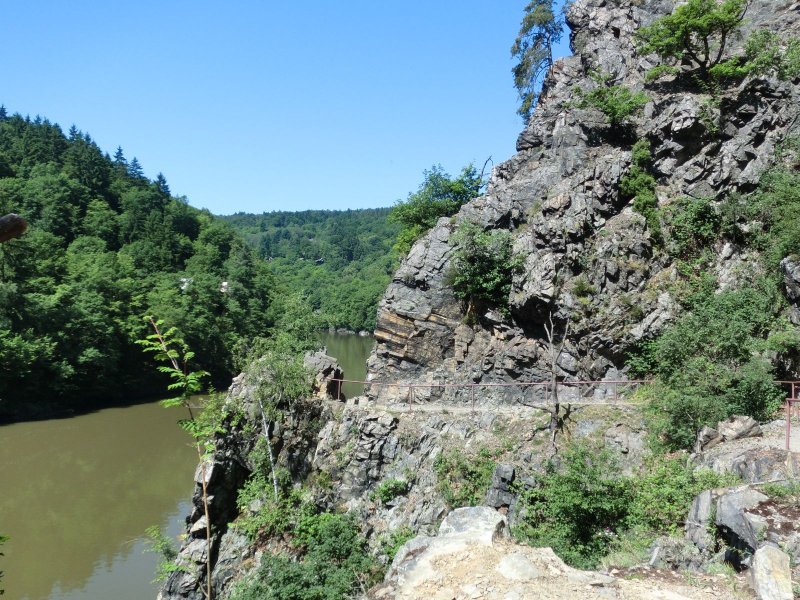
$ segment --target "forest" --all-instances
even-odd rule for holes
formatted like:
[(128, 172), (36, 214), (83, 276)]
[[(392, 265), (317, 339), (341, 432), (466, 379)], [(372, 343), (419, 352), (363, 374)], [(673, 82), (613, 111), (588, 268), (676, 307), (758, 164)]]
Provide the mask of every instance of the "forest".
[(119, 147), (113, 157), (102, 151), (89, 135), (73, 127), (65, 134), (60, 126), (40, 117), (32, 119), (0, 109), (0, 214), (17, 213), (29, 220), (28, 233), (0, 247), (0, 418), (47, 415), (65, 407), (74, 409), (147, 396), (163, 389), (163, 381), (154, 379), (150, 360), (135, 343), (148, 333), (142, 316), (151, 314), (179, 328), (203, 368), (211, 372), (215, 381), (224, 383), (233, 371), (234, 353), (244, 340), (267, 333), (273, 312), (274, 277), (252, 248), (226, 223), (188, 205), (186, 199), (172, 196), (165, 178), (160, 173), (153, 182), (145, 177), (136, 157), (128, 161)]
[(336, 211), (314, 210), (293, 212), (277, 211), (259, 215), (240, 213), (220, 218), (237, 230), (258, 252), (287, 291), (307, 298), (313, 309), (320, 312), (330, 327), (359, 331), (374, 331), (377, 302), (387, 286), (397, 262), (392, 250), (399, 227), (388, 219), (392, 208)]

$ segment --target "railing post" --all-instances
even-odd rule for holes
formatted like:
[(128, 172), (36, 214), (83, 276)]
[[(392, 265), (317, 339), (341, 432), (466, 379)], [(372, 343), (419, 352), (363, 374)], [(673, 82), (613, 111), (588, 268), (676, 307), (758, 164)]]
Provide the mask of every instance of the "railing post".
[(338, 378), (337, 383), (337, 401), (341, 401), (341, 394), (342, 380)]
[(470, 386), (471, 392), (471, 411), (474, 412), (475, 406), (475, 385), (474, 383)]
[(792, 403), (791, 399), (786, 399), (786, 424), (785, 433), (786, 438), (785, 440), (787, 453), (790, 449), (791, 425), (791, 411)]

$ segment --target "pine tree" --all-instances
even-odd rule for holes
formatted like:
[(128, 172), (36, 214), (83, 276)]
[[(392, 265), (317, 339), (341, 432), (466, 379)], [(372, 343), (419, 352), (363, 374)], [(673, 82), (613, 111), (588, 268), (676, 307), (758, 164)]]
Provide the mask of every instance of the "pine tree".
[(167, 197), (171, 196), (169, 187), (165, 176), (159, 172), (157, 176), (155, 181), (156, 189), (163, 195)]
[(136, 157), (134, 157), (128, 166), (127, 172), (129, 176), (134, 179), (144, 179), (144, 173), (140, 163)]
[(518, 112), (527, 123), (538, 100), (543, 80), (553, 63), (552, 47), (562, 38), (562, 19), (557, 17), (553, 0), (531, 0), (526, 7), (519, 33), (511, 49), (512, 56), (519, 61), (512, 71), (521, 102)]

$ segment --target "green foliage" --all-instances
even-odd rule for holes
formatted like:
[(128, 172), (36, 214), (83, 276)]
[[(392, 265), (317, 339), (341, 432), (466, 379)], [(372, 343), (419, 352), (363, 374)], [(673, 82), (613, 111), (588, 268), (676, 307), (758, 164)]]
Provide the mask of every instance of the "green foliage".
[(460, 224), (450, 240), (454, 246), (452, 266), (447, 278), (452, 287), (455, 296), (472, 307), (497, 307), (503, 310), (506, 306), (514, 272), (520, 264), (513, 259), (511, 233), (506, 230), (496, 229), (485, 231), (473, 223), (465, 221)]
[(689, 508), (695, 496), (705, 490), (740, 483), (740, 479), (731, 474), (720, 474), (707, 469), (695, 470), (694, 466), (687, 455), (677, 454), (669, 457), (660, 455), (650, 458), (641, 475), (628, 479), (633, 494), (626, 518), (626, 526), (641, 531), (653, 532), (659, 535), (668, 534), (673, 535), (683, 531)]
[(513, 68), (514, 84), (518, 91), (521, 102), (518, 112), (527, 123), (536, 104), (543, 80), (553, 63), (552, 47), (560, 41), (563, 29), (563, 20), (554, 8), (555, 2), (551, 0), (531, 0), (526, 6), (518, 35), (511, 49), (512, 57), (518, 61)]
[(172, 572), (183, 570), (183, 568), (174, 562), (178, 555), (178, 552), (174, 544), (168, 537), (164, 535), (159, 526), (154, 525), (149, 527), (145, 530), (145, 534), (148, 539), (148, 546), (146, 550), (160, 555), (162, 559), (157, 566), (156, 576), (153, 582), (158, 582), (166, 580)]
[(274, 499), (267, 465), (256, 470), (240, 490), (237, 497), (237, 506), (241, 515), (234, 524), (235, 528), (252, 540), (265, 539), (294, 531), (303, 523), (308, 526), (307, 518), (316, 514), (317, 510), (308, 493), (301, 489), (290, 489), (288, 478), (282, 477), (282, 490), (277, 503)]
[(787, 147), (780, 164), (766, 173), (762, 178), (758, 189), (750, 198), (740, 216), (740, 221), (755, 222), (748, 235), (748, 242), (764, 254), (766, 266), (775, 273), (783, 257), (800, 254), (800, 172), (796, 169), (800, 161), (797, 151)]
[(457, 212), (461, 206), (479, 195), (482, 185), (482, 181), (474, 166), (470, 164), (462, 169), (461, 174), (453, 180), (440, 166), (434, 165), (431, 169), (423, 172), (424, 180), (416, 192), (409, 194), (407, 200), (397, 202), (388, 217), (389, 221), (400, 226), (395, 249), (400, 255), (407, 254), (414, 242), (435, 225), (439, 218), (451, 216)]
[(478, 506), (482, 501), (490, 482), (496, 465), (489, 452), (484, 448), (474, 457), (466, 457), (456, 449), (443, 452), (437, 457), (434, 468), (438, 481), (437, 488), (450, 508), (457, 508), (467, 506)]
[(774, 373), (770, 362), (760, 356), (768, 335), (777, 322), (781, 300), (777, 289), (764, 280), (758, 287), (748, 287), (716, 293), (711, 289), (702, 290), (687, 298), (688, 311), (657, 338), (645, 344), (637, 355), (628, 361), (633, 371), (641, 375), (656, 375), (660, 381), (650, 389), (650, 428), (659, 443), (670, 449), (691, 447), (700, 426), (713, 424), (733, 414), (746, 414), (760, 420), (766, 420), (781, 402), (782, 391), (773, 385)]
[(574, 286), (572, 290), (576, 297), (581, 298), (586, 298), (596, 293), (596, 289), (591, 285), (585, 277), (581, 276), (574, 280)]
[[(67, 136), (50, 121), (12, 115), (0, 121), (0, 213), (18, 212), (29, 221), (29, 233), (0, 247), (0, 356), (4, 357), (0, 377), (1, 416), (49, 412), (66, 406), (76, 408), (153, 394), (163, 389), (163, 377), (144, 366), (146, 359), (134, 344), (147, 332), (140, 314), (157, 314), (180, 329), (188, 343), (202, 358), (201, 367), (220, 381), (231, 375), (230, 347), (240, 339), (266, 334), (271, 323), (262, 316), (269, 306), (274, 279), (239, 237), (209, 214), (188, 206), (183, 198), (171, 197), (165, 184), (130, 175), (121, 151), (117, 161), (108, 158), (88, 135), (73, 129)], [(221, 292), (223, 280), (228, 282), (228, 292)]]
[(637, 33), (639, 40), (639, 53), (644, 54), (656, 53), (664, 60), (679, 62), (686, 60), (699, 67), (701, 77), (705, 78), (711, 69), (721, 61), (727, 44), (740, 28), (749, 2), (748, 0), (689, 0), (686, 4), (677, 7), (672, 14), (659, 18), (649, 26), (641, 28)]
[(631, 493), (624, 479), (620, 476), (615, 462), (609, 452), (577, 443), (561, 454), (559, 465), (552, 461), (536, 487), (524, 490), (520, 496), (522, 508), (514, 534), (519, 540), (534, 546), (550, 546), (568, 564), (581, 568), (590, 568), (596, 565), (626, 515)]
[(400, 227), (388, 221), (389, 208), (363, 210), (274, 212), (257, 215), (239, 213), (221, 218), (244, 236), (245, 240), (258, 251), (283, 288), (275, 295), (277, 300), (284, 296), (303, 296), (313, 308), (325, 317), (326, 326), (356, 330), (374, 331), (378, 301), (389, 283), (396, 261), (391, 249)]
[(610, 76), (596, 73), (592, 77), (597, 85), (592, 89), (588, 91), (578, 88), (577, 93), (580, 99), (576, 106), (583, 109), (593, 108), (602, 112), (607, 119), (610, 126), (614, 128), (626, 125), (629, 118), (638, 114), (651, 99), (643, 92), (634, 92), (628, 87), (621, 85), (612, 85)]
[(382, 537), (381, 552), (387, 556), (389, 562), (393, 561), (399, 550), (406, 542), (414, 538), (415, 534), (412, 529), (407, 526), (403, 526), (393, 530), (386, 536)]
[(157, 367), (159, 371), (169, 376), (172, 381), (166, 388), (171, 391), (178, 392), (179, 396), (161, 401), (164, 407), (185, 406), (191, 396), (202, 393), (203, 389), (203, 380), (209, 376), (208, 372), (200, 370), (191, 372), (187, 367), (195, 356), (182, 338), (175, 327), (164, 328), (163, 320), (156, 320), (151, 316), (145, 316), (145, 321), (151, 325), (154, 331), (144, 339), (136, 342), (143, 347), (144, 352), (153, 354), (156, 361), (168, 363)]
[(768, 30), (756, 30), (747, 38), (744, 57), (737, 57), (721, 62), (713, 67), (709, 71), (712, 76), (718, 79), (738, 79), (751, 75), (762, 75), (775, 74), (779, 79), (789, 80), (800, 76), (800, 38), (790, 38), (785, 41), (778, 35)]
[(351, 516), (329, 513), (305, 514), (300, 520), (291, 542), (301, 555), (296, 559), (286, 554), (275, 554), (265, 553), (256, 574), (234, 590), (231, 596), (232, 600), (283, 600), (289, 598), (300, 600), (343, 600), (351, 597), (360, 587), (367, 588), (377, 582), (379, 571), (366, 549), (366, 543)]
[(581, 441), (566, 449), (560, 457), (551, 461), (535, 487), (523, 490), (520, 496), (521, 516), (513, 534), (523, 542), (538, 546), (551, 546), (557, 554), (569, 564), (582, 568), (594, 568), (603, 556), (611, 553), (641, 555), (655, 537), (681, 532), (693, 498), (705, 489), (738, 483), (738, 479), (730, 475), (722, 475), (706, 470), (695, 471), (687, 456), (652, 456), (635, 475), (623, 476), (614, 457), (606, 450)]
[(668, 75), (677, 75), (681, 70), (677, 67), (669, 65), (659, 65), (647, 71), (645, 75), (645, 82), (650, 83)]
[(411, 489), (408, 480), (391, 478), (381, 481), (370, 494), (370, 498), (379, 502), (384, 505), (399, 496), (405, 495)]
[[(673, 292), (688, 311), (655, 339), (646, 343), (627, 361), (633, 372), (641, 377), (656, 375), (659, 381), (646, 392), (650, 399), (649, 420), (655, 443), (668, 449), (687, 448), (693, 444), (697, 430), (734, 414), (748, 414), (759, 420), (768, 420), (781, 401), (783, 394), (772, 382), (776, 374), (769, 357), (790, 355), (800, 349), (800, 332), (780, 315), (785, 308), (779, 264), (784, 257), (800, 254), (800, 176), (796, 168), (800, 161), (800, 150), (795, 140), (787, 139), (779, 153), (777, 165), (763, 176), (758, 188), (749, 198), (728, 197), (718, 211), (708, 199), (679, 199), (665, 209), (664, 220), (669, 230), (668, 250), (679, 259), (676, 263), (678, 277)], [(741, 282), (739, 289), (718, 292), (716, 278), (705, 270), (709, 262), (709, 248), (722, 235), (756, 251), (764, 264), (767, 275)]]
[(664, 219), (669, 230), (668, 250), (674, 256), (681, 258), (686, 258), (697, 256), (703, 249), (708, 247), (719, 235), (721, 228), (721, 218), (714, 205), (710, 199), (681, 197), (666, 207), (664, 213)]
[(777, 482), (764, 484), (760, 490), (768, 496), (777, 499), (784, 503), (791, 503), (797, 505), (800, 501), (800, 481), (796, 480), (790, 480), (790, 481), (778, 483)]
[(646, 139), (641, 139), (635, 143), (632, 149), (632, 155), (631, 166), (626, 174), (620, 179), (620, 192), (624, 198), (633, 199), (633, 209), (644, 217), (651, 232), (656, 239), (660, 239), (661, 233), (661, 228), (657, 197), (655, 193), (656, 181), (651, 173), (652, 163), (650, 144)]

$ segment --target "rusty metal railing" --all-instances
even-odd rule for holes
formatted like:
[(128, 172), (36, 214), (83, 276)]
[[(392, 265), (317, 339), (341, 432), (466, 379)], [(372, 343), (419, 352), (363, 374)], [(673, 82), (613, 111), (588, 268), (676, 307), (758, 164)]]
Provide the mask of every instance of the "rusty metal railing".
[[(553, 403), (553, 381), (501, 383), (416, 383), (365, 381), (335, 378), (329, 381), (337, 385), (336, 400), (342, 400), (342, 384), (362, 385), (365, 390), (372, 388), (394, 388), (393, 399), (412, 405), (418, 400), (424, 403), (434, 401), (452, 403), (468, 404), (474, 411), (477, 391), (488, 392), (491, 399), (497, 400), (500, 392), (506, 395), (504, 404), (528, 406), (540, 406)], [(612, 404), (625, 405), (633, 392), (641, 386), (652, 382), (652, 380), (584, 380), (580, 381), (560, 381), (555, 383), (559, 401), (566, 404)], [(800, 381), (780, 381), (773, 382), (787, 392), (785, 404), (786, 451), (792, 450), (792, 419), (797, 420), (800, 427)]]
[[(484, 392), (483, 397), (487, 396), (496, 401), (502, 399), (504, 404), (537, 405), (551, 403), (553, 399), (553, 383), (549, 381), (502, 383), (417, 383), (364, 381), (344, 379), (331, 379), (337, 386), (336, 399), (341, 400), (342, 384), (363, 385), (366, 391), (374, 388), (394, 390), (391, 395), (392, 399), (412, 405), (419, 401), (425, 402), (434, 401), (475, 405), (477, 392)], [(554, 383), (560, 402), (578, 404), (619, 403), (625, 402), (638, 387), (651, 381), (648, 380), (610, 380), (606, 381), (561, 381)]]

